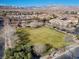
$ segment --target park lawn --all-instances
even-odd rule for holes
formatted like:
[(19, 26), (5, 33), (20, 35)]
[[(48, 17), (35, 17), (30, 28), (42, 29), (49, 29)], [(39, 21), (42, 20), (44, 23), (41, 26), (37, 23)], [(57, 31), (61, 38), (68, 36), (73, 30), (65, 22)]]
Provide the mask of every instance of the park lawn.
[(67, 44), (66, 43), (65, 41), (64, 43), (64, 35), (66, 34), (56, 31), (55, 29), (51, 29), (46, 27), (41, 27), (39, 28), (26, 28), (26, 30), (30, 35), (29, 34), (29, 39), (30, 39), (32, 44), (47, 44), (45, 43), (50, 44), (54, 47), (57, 48), (58, 48), (62, 47)]

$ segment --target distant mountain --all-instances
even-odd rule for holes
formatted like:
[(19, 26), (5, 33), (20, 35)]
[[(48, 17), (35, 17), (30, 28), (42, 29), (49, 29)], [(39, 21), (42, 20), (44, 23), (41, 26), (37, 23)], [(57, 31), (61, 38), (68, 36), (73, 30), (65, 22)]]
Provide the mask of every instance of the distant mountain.
[(79, 10), (79, 7), (77, 6), (46, 6), (38, 7), (34, 6), (28, 7), (21, 7), (9, 6), (0, 6), (0, 10)]

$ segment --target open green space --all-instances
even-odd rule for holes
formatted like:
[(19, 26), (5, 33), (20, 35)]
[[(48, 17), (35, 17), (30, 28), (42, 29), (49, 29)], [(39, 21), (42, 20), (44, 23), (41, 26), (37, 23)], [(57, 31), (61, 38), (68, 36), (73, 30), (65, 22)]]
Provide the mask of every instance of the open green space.
[(26, 33), (27, 31), (30, 35), (29, 34), (29, 39), (30, 39), (32, 44), (49, 44), (56, 48), (58, 48), (62, 47), (66, 45), (66, 42), (64, 42), (64, 35), (66, 34), (56, 31), (55, 29), (51, 29), (47, 27), (42, 27), (38, 28), (26, 28)]

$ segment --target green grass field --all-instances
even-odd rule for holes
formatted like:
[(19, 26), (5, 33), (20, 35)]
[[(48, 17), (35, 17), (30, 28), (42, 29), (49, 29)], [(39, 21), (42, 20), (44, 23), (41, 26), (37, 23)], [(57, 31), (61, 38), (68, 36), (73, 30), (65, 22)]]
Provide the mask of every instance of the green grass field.
[(39, 28), (26, 28), (26, 31), (30, 34), (29, 37), (30, 41), (31, 39), (31, 43), (36, 44), (46, 44), (47, 43), (52, 45), (53, 47), (58, 48), (62, 47), (67, 44), (66, 43), (65, 41), (64, 43), (64, 35), (66, 34), (59, 32), (56, 31), (56, 30), (45, 27), (41, 27)]

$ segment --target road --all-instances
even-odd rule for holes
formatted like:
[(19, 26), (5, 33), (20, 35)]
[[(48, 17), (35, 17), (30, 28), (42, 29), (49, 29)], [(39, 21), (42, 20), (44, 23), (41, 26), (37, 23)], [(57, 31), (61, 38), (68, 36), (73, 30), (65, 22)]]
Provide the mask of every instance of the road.
[(12, 44), (13, 40), (12, 40), (14, 32), (15, 32), (15, 28), (11, 27), (7, 21), (6, 25), (3, 26), (4, 22), (2, 20), (4, 19), (0, 18), (0, 59), (2, 59), (4, 52), (5, 49), (13, 47), (12, 46)]
[(52, 58), (55, 59), (79, 59), (79, 45), (76, 46), (75, 44), (75, 46), (71, 48), (65, 52), (61, 54), (57, 55), (59, 56)]
[(3, 25), (3, 21), (1, 17), (0, 19), (0, 59), (2, 59), (4, 54), (5, 42), (5, 41), (2, 34), (3, 32), (2, 33)]

